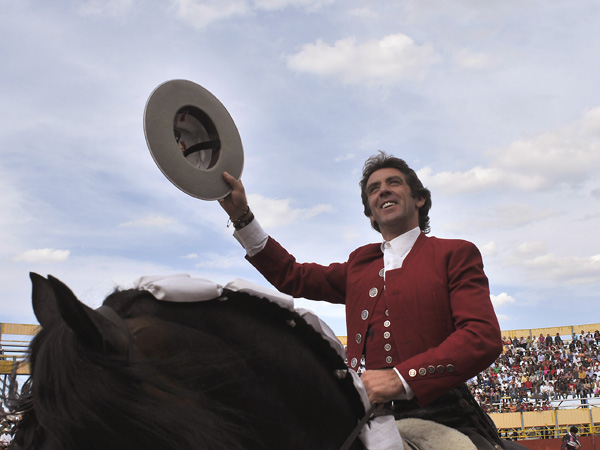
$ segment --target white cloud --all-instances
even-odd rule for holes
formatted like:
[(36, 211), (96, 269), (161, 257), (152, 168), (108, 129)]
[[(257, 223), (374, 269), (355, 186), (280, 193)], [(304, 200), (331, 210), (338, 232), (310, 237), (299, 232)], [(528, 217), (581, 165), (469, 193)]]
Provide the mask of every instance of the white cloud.
[(308, 209), (296, 208), (291, 208), (291, 199), (277, 199), (267, 198), (256, 194), (252, 194), (247, 196), (249, 203), (260, 218), (261, 225), (266, 229), (286, 225), (317, 216), (323, 213), (327, 213), (333, 211), (332, 205), (320, 204)]
[(488, 167), (477, 166), (465, 171), (444, 171), (436, 173), (428, 166), (416, 171), (425, 185), (436, 188), (442, 195), (456, 195), (471, 192), (477, 192), (493, 188), (512, 189), (526, 192), (551, 189), (560, 184), (577, 185), (595, 176), (600, 167), (600, 107), (596, 107), (584, 113), (580, 121), (539, 135), (528, 139), (517, 140), (506, 147), (493, 152), (494, 155)]
[(345, 161), (352, 160), (355, 158), (355, 155), (351, 153), (347, 153), (347, 154), (339, 156), (335, 158), (334, 157), (334, 162), (336, 162), (336, 163)]
[(514, 172), (508, 171), (498, 167), (485, 167), (477, 166), (466, 171), (445, 171), (434, 174), (431, 168), (427, 166), (417, 171), (417, 173), (425, 185), (437, 188), (443, 193), (447, 195), (458, 195), (473, 192), (479, 192), (487, 189), (501, 187), (511, 189), (521, 189), (526, 191), (530, 191), (538, 189), (544, 186), (546, 181), (541, 175), (529, 174), (521, 174)]
[(182, 20), (196, 28), (201, 29), (213, 22), (237, 16), (244, 16), (250, 12), (250, 6), (246, 0), (172, 0), (176, 15)]
[(254, 0), (253, 3), (256, 8), (269, 11), (276, 10), (281, 10), (290, 7), (297, 7), (305, 9), (309, 11), (315, 11), (327, 5), (335, 3), (335, 0)]
[(489, 257), (496, 256), (498, 253), (498, 249), (497, 245), (495, 241), (491, 241), (486, 244), (482, 246), (479, 247), (479, 248), (481, 252), (484, 257)]
[(118, 16), (130, 10), (134, 3), (134, 0), (88, 0), (79, 5), (78, 10), (84, 15), (103, 15)]
[(534, 206), (526, 204), (500, 204), (481, 211), (474, 217), (469, 218), (463, 221), (450, 222), (446, 222), (444, 227), (449, 230), (459, 233), (463, 233), (465, 229), (476, 229), (481, 230), (515, 228), (524, 226), (549, 219), (558, 215), (556, 211), (549, 209), (539, 209)]
[(368, 6), (363, 6), (358, 8), (352, 9), (346, 12), (346, 15), (359, 17), (362, 20), (367, 19), (374, 19), (379, 17), (378, 12), (374, 9)]
[(318, 10), (325, 6), (335, 3), (335, 0), (252, 0), (251, 2), (248, 0), (171, 0), (176, 16), (183, 21), (198, 29), (202, 29), (214, 22), (236, 17), (243, 17), (250, 16), (254, 13), (260, 11), (279, 11), (289, 8), (298, 8), (309, 12), (313, 12)]
[(389, 84), (402, 79), (420, 78), (426, 73), (428, 68), (440, 59), (429, 42), (419, 46), (408, 35), (398, 33), (388, 35), (380, 40), (372, 40), (359, 44), (354, 37), (341, 39), (330, 45), (320, 40), (313, 44), (305, 44), (298, 53), (288, 56), (288, 67), (294, 70), (322, 76), (340, 79), (343, 83), (350, 84), (360, 83)]
[(37, 249), (29, 250), (14, 256), (13, 261), (30, 262), (62, 262), (67, 260), (70, 254), (70, 250), (58, 250), (47, 248), (42, 249)]
[(547, 244), (542, 241), (536, 241), (534, 242), (526, 242), (521, 244), (516, 247), (515, 253), (520, 257), (533, 257), (545, 253), (547, 250)]
[(198, 269), (212, 269), (210, 270), (230, 269), (234, 267), (245, 267), (247, 263), (237, 252), (223, 255), (223, 254), (216, 252), (204, 252), (197, 258), (200, 262), (196, 263), (194, 267)]
[(149, 215), (149, 216), (136, 220), (123, 223), (118, 226), (123, 227), (143, 227), (162, 228), (166, 228), (178, 223), (176, 220), (172, 218), (155, 215)]
[(462, 49), (454, 55), (454, 60), (457, 65), (465, 69), (474, 70), (478, 70), (487, 68), (497, 63), (498, 57), (485, 53), (480, 52), (478, 53), (472, 52), (466, 49)]
[(550, 253), (538, 256), (522, 262), (522, 266), (530, 271), (530, 275), (539, 279), (557, 282), (566, 282), (572, 284), (584, 284), (600, 282), (600, 254), (584, 257), (569, 256), (565, 257), (561, 257)]
[(558, 215), (556, 211), (549, 209), (539, 209), (534, 206), (526, 204), (502, 204), (490, 208), (487, 212), (487, 217), (482, 217), (480, 222), (486, 226), (513, 227), (541, 221)]
[(353, 229), (348, 228), (347, 230), (346, 228), (342, 234), (342, 237), (345, 242), (353, 242), (359, 239), (363, 236), (362, 234)]
[(434, 174), (432, 169), (427, 166), (417, 171), (417, 174), (425, 186), (434, 188), (447, 195), (461, 194), (468, 192), (476, 192), (491, 187), (495, 186), (503, 179), (504, 175), (501, 170), (492, 168), (475, 167), (465, 172), (455, 171), (456, 172), (445, 171)]
[(490, 295), (491, 301), (495, 308), (503, 306), (509, 304), (517, 302), (514, 298), (506, 293), (501, 293), (498, 295)]
[(525, 190), (552, 187), (558, 183), (577, 184), (595, 174), (600, 167), (600, 106), (586, 112), (579, 122), (544, 133), (530, 139), (516, 141), (503, 150), (496, 153), (493, 164), (508, 174), (515, 171), (525, 177), (533, 178), (537, 181), (529, 184), (521, 183), (520, 187)]

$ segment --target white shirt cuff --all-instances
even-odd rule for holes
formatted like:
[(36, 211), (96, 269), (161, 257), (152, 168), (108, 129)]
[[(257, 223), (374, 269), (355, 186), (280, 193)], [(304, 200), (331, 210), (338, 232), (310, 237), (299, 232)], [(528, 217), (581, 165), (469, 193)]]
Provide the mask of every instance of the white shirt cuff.
[(400, 379), (404, 387), (405, 391), (405, 393), (401, 395), (398, 399), (403, 400), (410, 400), (415, 397), (414, 391), (411, 388), (403, 377), (398, 370), (394, 367), (393, 369), (396, 373)]
[(255, 217), (250, 224), (239, 230), (235, 230), (233, 235), (247, 252), (247, 256), (252, 257), (264, 249), (268, 240), (268, 235), (261, 226)]

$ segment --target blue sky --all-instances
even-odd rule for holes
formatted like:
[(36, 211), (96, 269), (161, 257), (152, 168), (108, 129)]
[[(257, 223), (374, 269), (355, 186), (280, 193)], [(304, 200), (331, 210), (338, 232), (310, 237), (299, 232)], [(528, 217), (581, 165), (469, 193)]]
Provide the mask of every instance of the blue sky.
[[(365, 159), (380, 149), (405, 159), (433, 192), (432, 236), (469, 239), (481, 249), (495, 307), (503, 330), (600, 322), (597, 304), (600, 287), (600, 93), (600, 4), (594, 1), (432, 0), (388, 1), (320, 0), (113, 0), (33, 2), (0, 0), (0, 50), (3, 62), (0, 74), (0, 236), (1, 322), (36, 323), (30, 304), (29, 271), (61, 277), (84, 302), (96, 307), (115, 286), (129, 287), (140, 275), (185, 272), (224, 284), (238, 277), (269, 286), (246, 261), (218, 204), (189, 197), (171, 184), (154, 164), (145, 142), (142, 120), (146, 101), (155, 87), (169, 79), (188, 79), (204, 86), (220, 99), (236, 122), (244, 145), (245, 165), (242, 177), (252, 207), (264, 228), (302, 261), (326, 263), (345, 260), (354, 248), (380, 239), (362, 213), (357, 180)], [(342, 307), (300, 300), (298, 304), (313, 309), (339, 334), (346, 334)]]

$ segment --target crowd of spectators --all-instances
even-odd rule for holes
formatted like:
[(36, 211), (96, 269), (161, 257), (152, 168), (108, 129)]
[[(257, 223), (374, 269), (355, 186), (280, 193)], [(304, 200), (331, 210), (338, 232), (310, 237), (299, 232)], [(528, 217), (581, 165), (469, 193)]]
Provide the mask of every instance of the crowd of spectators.
[(581, 403), (587, 403), (590, 397), (600, 397), (600, 331), (586, 333), (582, 330), (580, 334), (575, 333), (567, 339), (557, 333), (554, 337), (541, 334), (537, 337), (504, 338), (504, 351), (491, 366), (468, 382), (473, 394), (484, 410), (490, 413), (513, 411), (534, 411), (551, 409), (551, 400), (579, 399)]

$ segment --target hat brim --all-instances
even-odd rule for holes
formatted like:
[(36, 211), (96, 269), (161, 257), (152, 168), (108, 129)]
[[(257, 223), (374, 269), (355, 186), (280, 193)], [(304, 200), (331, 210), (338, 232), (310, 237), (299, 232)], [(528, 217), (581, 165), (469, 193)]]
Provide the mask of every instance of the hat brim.
[[(151, 94), (146, 105), (144, 115), (144, 131), (148, 147), (155, 162), (167, 179), (182, 191), (194, 197), (205, 200), (215, 200), (225, 197), (231, 192), (231, 187), (223, 180), (223, 172), (227, 172), (239, 180), (243, 170), (244, 157), (241, 138), (233, 120), (226, 109), (217, 98), (202, 86), (186, 80), (172, 80), (159, 85)], [(189, 110), (195, 111), (208, 121), (217, 139), (209, 142), (218, 142), (218, 149), (209, 166), (202, 168), (194, 166), (186, 157), (176, 138), (174, 124), (178, 115)]]

